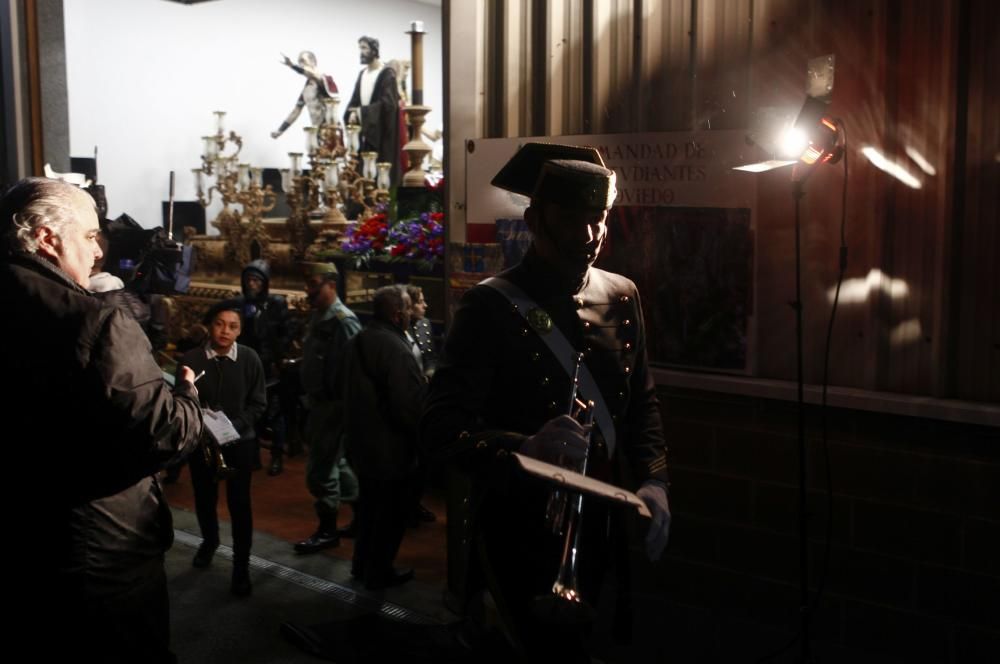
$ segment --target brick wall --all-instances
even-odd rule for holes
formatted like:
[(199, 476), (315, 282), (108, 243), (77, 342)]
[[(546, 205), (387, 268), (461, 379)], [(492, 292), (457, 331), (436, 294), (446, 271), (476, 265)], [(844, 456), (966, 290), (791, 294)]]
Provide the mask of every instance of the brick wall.
[[(829, 410), (829, 463), (833, 481), (832, 549), (826, 591), (812, 627), (813, 650), (822, 662), (1000, 662), (1000, 429), (851, 410)], [(798, 583), (796, 407), (795, 403), (669, 388), (660, 394), (669, 442), (674, 522), (667, 560), (655, 567), (639, 563), (636, 633), (657, 662), (752, 662), (787, 643), (797, 627)], [(828, 503), (818, 406), (806, 411), (809, 458), (810, 550), (813, 583), (822, 564)], [(797, 645), (772, 661), (792, 661)]]

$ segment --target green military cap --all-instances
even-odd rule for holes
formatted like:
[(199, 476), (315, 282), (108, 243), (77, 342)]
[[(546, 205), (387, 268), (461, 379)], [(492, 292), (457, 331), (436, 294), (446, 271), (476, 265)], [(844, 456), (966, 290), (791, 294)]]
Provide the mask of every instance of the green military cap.
[(329, 262), (318, 262), (302, 261), (300, 264), (302, 270), (303, 276), (307, 278), (313, 276), (322, 276), (330, 274), (335, 275), (339, 274), (336, 265)]
[(616, 177), (614, 171), (606, 168), (599, 152), (591, 147), (532, 142), (524, 144), (491, 181), (494, 186), (542, 201), (570, 207), (606, 209), (611, 207), (616, 197)]

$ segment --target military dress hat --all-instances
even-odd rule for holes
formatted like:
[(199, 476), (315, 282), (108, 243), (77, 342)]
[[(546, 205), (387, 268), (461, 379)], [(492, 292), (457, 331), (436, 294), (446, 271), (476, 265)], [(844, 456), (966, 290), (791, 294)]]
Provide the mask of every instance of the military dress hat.
[(616, 197), (616, 177), (614, 171), (606, 168), (599, 152), (591, 147), (532, 142), (525, 144), (507, 163), (493, 179), (491, 183), (499, 188), (530, 197), (537, 200), (573, 208), (583, 207), (587, 208), (606, 209), (612, 206)]

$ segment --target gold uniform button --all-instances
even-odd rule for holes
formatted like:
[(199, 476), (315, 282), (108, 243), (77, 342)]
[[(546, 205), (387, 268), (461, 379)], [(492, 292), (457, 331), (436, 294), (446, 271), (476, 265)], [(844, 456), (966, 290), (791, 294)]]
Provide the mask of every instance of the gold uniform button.
[(624, 368), (624, 372), (627, 376), (628, 375), (631, 373), (631, 367), (627, 366), (625, 366)]
[(631, 342), (627, 342), (624, 344), (624, 348), (626, 351), (630, 351), (632, 347), (632, 346)]
[(574, 303), (575, 303), (577, 308), (583, 308), (584, 304), (584, 301), (582, 297), (578, 296), (577, 296), (573, 298)]
[(624, 319), (622, 322), (622, 326), (624, 327), (628, 327), (631, 325), (632, 321), (629, 319)]
[(532, 352), (531, 356), (531, 360), (536, 362), (540, 360), (542, 358), (541, 357), (540, 353), (536, 351), (537, 352)]
[(629, 303), (630, 299), (630, 297), (626, 295), (624, 295), (619, 298), (620, 303), (625, 304)]
[(550, 401), (548, 405), (548, 410), (552, 411), (556, 410), (557, 406), (556, 402), (554, 401)]
[(529, 334), (529, 329), (527, 328), (522, 328), (521, 333), (523, 337), (527, 337)]
[(591, 326), (591, 323), (588, 321), (584, 321), (583, 324), (583, 329), (585, 330), (589, 330)]
[(547, 377), (543, 376), (539, 381), (541, 386), (547, 386), (551, 380)]

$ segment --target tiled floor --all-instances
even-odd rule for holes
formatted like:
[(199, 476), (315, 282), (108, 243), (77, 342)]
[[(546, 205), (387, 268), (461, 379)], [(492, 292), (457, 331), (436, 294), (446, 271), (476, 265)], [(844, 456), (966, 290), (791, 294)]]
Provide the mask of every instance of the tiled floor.
[[(174, 507), (175, 543), (167, 555), (167, 571), (171, 605), (172, 648), (181, 662), (240, 662), (246, 664), (270, 662), (306, 663), (319, 660), (296, 647), (282, 635), (282, 624), (289, 623), (303, 627), (318, 627), (338, 636), (327, 640), (341, 651), (351, 650), (350, 637), (375, 626), (393, 633), (397, 629), (417, 630), (419, 634), (448, 635), (448, 627), (457, 620), (440, 603), (441, 584), (419, 578), (402, 587), (379, 593), (367, 592), (349, 577), (349, 563), (331, 555), (296, 556), (286, 541), (263, 532), (256, 532), (250, 573), (254, 586), (252, 597), (238, 599), (230, 594), (231, 552), (223, 543), (208, 569), (195, 569), (190, 564), (199, 540), (193, 513)], [(222, 523), (222, 542), (229, 540), (228, 524)], [(376, 661), (381, 658), (357, 657), (349, 661)]]
[[(301, 454), (286, 460), (284, 472), (276, 477), (269, 477), (265, 470), (255, 472), (252, 481), (252, 500), (255, 531), (288, 542), (291, 550), (291, 544), (312, 534), (317, 524), (312, 499), (305, 486), (305, 457)], [(397, 566), (414, 568), (417, 579), (426, 583), (443, 585), (446, 577), (445, 538), (446, 528), (444, 502), (430, 490), (425, 493), (424, 504), (438, 516), (438, 521), (407, 530), (397, 560)], [(193, 498), (189, 472), (186, 467), (177, 482), (166, 487), (167, 500), (172, 507), (193, 511)], [(314, 555), (324, 556), (349, 561), (353, 553), (353, 540), (344, 539), (340, 546)], [(220, 520), (229, 520), (223, 492), (220, 490), (219, 509)], [(350, 507), (345, 505), (339, 519), (340, 525), (346, 525), (351, 515)], [(266, 449), (262, 455), (265, 462), (270, 458)], [(196, 523), (191, 531), (198, 535)]]

